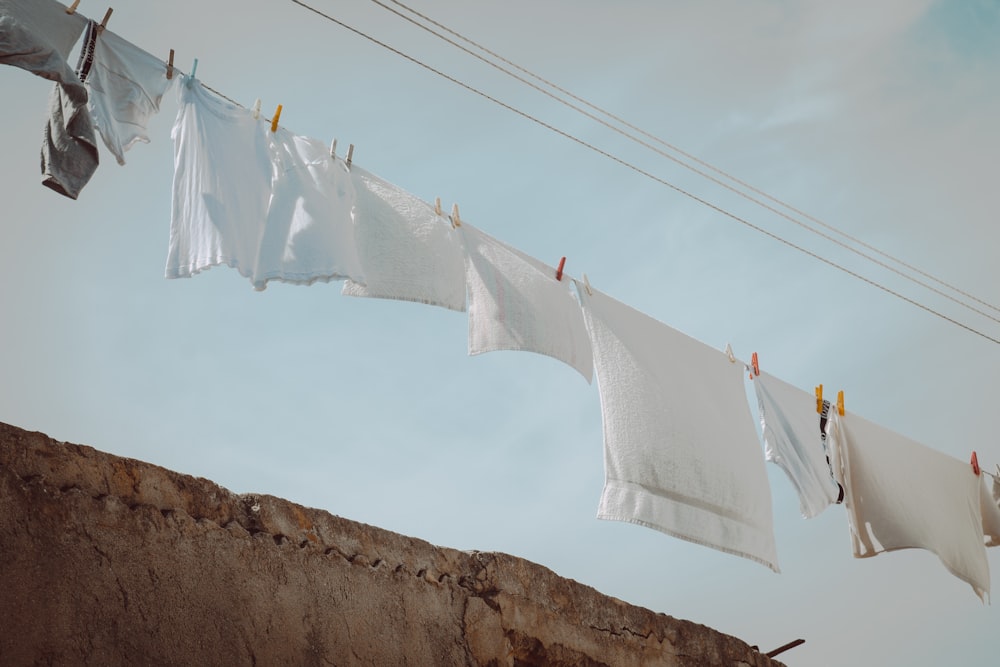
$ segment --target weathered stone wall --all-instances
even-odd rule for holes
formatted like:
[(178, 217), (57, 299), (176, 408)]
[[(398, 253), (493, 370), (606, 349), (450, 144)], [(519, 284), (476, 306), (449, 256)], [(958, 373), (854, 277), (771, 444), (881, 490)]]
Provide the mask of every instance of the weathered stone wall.
[(764, 666), (777, 664), (740, 641), (709, 628), (623, 603), (525, 560), (499, 553), (456, 551), (262, 495), (236, 495), (208, 481), (0, 424), (0, 665), (328, 665), (419, 666), (456, 665)]

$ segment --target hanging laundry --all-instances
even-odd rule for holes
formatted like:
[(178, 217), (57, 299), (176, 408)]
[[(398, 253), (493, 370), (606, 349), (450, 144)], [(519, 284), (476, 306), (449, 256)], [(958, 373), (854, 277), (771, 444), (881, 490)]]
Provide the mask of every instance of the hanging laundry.
[(807, 518), (815, 517), (830, 504), (838, 502), (840, 489), (832, 477), (819, 427), (820, 416), (816, 410), (816, 400), (808, 393), (765, 372), (761, 372), (752, 380), (758, 402), (760, 419), (765, 445), (765, 458), (783, 469), (798, 493), (802, 515)]
[(53, 0), (0, 0), (0, 63), (18, 67), (55, 82), (77, 87), (85, 94), (69, 60), (71, 52), (88, 22), (85, 17), (77, 13), (67, 14), (65, 6)]
[(167, 278), (189, 277), (214, 266), (224, 264), (236, 269), (245, 277), (252, 279), (258, 258), (259, 243), (267, 216), (271, 190), (272, 169), (268, 135), (270, 125), (253, 117), (250, 111), (224, 100), (206, 90), (199, 81), (185, 76), (179, 83), (179, 107), (172, 133), (174, 144), (174, 172), (170, 238), (165, 274)]
[[(980, 506), (982, 514), (985, 544), (989, 547), (1000, 546), (1000, 479), (984, 473), (980, 477), (982, 481), (980, 485)], [(987, 477), (992, 480), (990, 484), (992, 492), (987, 489)]]
[(447, 219), (437, 215), (431, 205), (353, 164), (351, 174), (357, 196), (355, 211), (355, 230), (365, 283), (348, 279), (341, 292), (345, 295), (419, 302), (464, 312), (466, 303), (465, 268), (459, 237)]
[(557, 281), (555, 269), (497, 240), (464, 222), (459, 229), (462, 234), (465, 250), (466, 280), (468, 288), (469, 355), (501, 350), (531, 351), (555, 358), (575, 368), (588, 382), (592, 382), (593, 358), (590, 342), (579, 304), (569, 289), (570, 280)]
[(163, 96), (176, 79), (167, 79), (164, 62), (106, 29), (98, 31), (92, 21), (87, 42), (84, 47), (78, 72), (89, 93), (88, 106), (97, 129), (107, 147), (121, 165), (125, 164), (124, 153), (137, 142), (150, 143), (146, 127), (150, 118), (157, 113)]
[(828, 431), (836, 475), (840, 475), (846, 494), (845, 505), (849, 519), (853, 552), (856, 559), (900, 549), (921, 548), (935, 553), (950, 572), (970, 585), (981, 599), (990, 591), (989, 569), (984, 544), (983, 519), (981, 509), (981, 482), (968, 463), (936, 451), (852, 414), (841, 416), (831, 409)]
[(86, 105), (87, 101), (86, 91), (81, 87), (69, 86), (57, 82), (50, 93), (49, 108), (49, 117), (44, 128), (41, 155), (42, 184), (58, 193), (75, 200), (92, 177), (99, 165), (99, 158), (96, 135), (92, 119)]
[(585, 319), (592, 340), (604, 425), (605, 484), (597, 517), (603, 519), (637, 523), (680, 538), (753, 560), (778, 572), (769, 484), (743, 385), (743, 365), (730, 362), (727, 356), (597, 291), (589, 293), (577, 283)]
[(272, 182), (266, 222), (261, 238), (252, 280), (254, 287), (262, 291), (270, 279), (300, 284), (351, 278), (363, 283), (364, 277), (358, 254), (352, 211), (356, 198), (353, 183), (346, 165), (342, 160), (333, 158), (323, 142), (298, 136), (280, 127), (268, 135), (272, 167)]

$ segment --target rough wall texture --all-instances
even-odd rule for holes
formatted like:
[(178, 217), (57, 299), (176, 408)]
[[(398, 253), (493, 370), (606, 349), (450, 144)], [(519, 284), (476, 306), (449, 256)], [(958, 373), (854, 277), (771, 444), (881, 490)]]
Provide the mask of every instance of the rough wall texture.
[(500, 553), (456, 551), (262, 495), (235, 495), (209, 481), (0, 424), (0, 665), (355, 665), (612, 666), (779, 665), (739, 640), (706, 627), (629, 605), (524, 560)]

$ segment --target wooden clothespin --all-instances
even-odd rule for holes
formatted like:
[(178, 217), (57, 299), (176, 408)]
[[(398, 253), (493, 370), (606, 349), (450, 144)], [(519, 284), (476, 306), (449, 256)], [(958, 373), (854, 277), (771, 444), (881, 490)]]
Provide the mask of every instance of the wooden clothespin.
[(169, 81), (173, 78), (174, 68), (174, 58), (175, 54), (174, 49), (170, 49), (167, 63), (166, 72), (166, 77)]
[(750, 368), (750, 380), (760, 375), (759, 369), (758, 358), (758, 354), (756, 352), (752, 353)]
[(101, 23), (98, 28), (98, 33), (103, 32), (106, 28), (109, 20), (113, 12), (113, 8), (109, 7), (106, 12), (103, 18)]
[(843, 390), (838, 391), (837, 404), (838, 416), (844, 416), (845, 412), (844, 407), (844, 394)]
[(587, 276), (585, 273), (581, 275), (583, 276), (585, 290), (588, 295), (592, 295), (593, 293)]
[(451, 221), (454, 228), (460, 227), (462, 223), (460, 217), (458, 204), (454, 202), (451, 214)]
[(973, 470), (976, 476), (979, 476), (981, 471), (979, 466), (977, 454), (974, 450), (972, 453), (970, 462)]
[(566, 260), (566, 257), (562, 257), (559, 262), (558, 267), (556, 271), (555, 277), (557, 281), (561, 281)]
[(337, 140), (338, 139), (334, 138), (331, 143), (330, 150), (330, 154), (331, 158), (336, 158)]
[(823, 385), (821, 384), (815, 388), (815, 392), (817, 409), (817, 413), (822, 414), (823, 400)]
[(349, 147), (346, 159), (346, 165), (349, 170), (351, 166), (353, 158), (354, 146), (353, 144), (349, 144)]
[(435, 197), (435, 214), (440, 217), (443, 217), (443, 212), (441, 206), (441, 201), (440, 197)]
[(80, 0), (74, 0), (70, 6), (65, 10), (67, 14), (71, 15), (75, 13), (79, 4), (80, 4)]
[(731, 363), (736, 363), (736, 360), (731, 344), (727, 343), (724, 351), (728, 358)]
[(271, 130), (274, 134), (278, 128), (279, 122), (283, 107), (280, 103), (277, 107), (271, 122)]

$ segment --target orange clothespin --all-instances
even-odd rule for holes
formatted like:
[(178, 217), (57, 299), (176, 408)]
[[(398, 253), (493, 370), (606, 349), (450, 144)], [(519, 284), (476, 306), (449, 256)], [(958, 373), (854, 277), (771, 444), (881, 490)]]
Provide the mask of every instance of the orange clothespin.
[(970, 462), (973, 470), (976, 476), (979, 476), (981, 471), (978, 462), (977, 453), (973, 450)]
[(817, 409), (817, 413), (822, 414), (823, 400), (823, 385), (821, 384), (815, 388), (816, 401)]
[(837, 402), (838, 416), (844, 416), (845, 412), (844, 407), (844, 394), (843, 390), (838, 392)]
[(281, 113), (283, 108), (280, 103), (277, 107), (271, 123), (271, 130), (274, 134), (278, 128), (279, 121)]
[(759, 369), (758, 356), (757, 352), (753, 352), (751, 357), (751, 361), (750, 378), (751, 379), (760, 375)]
[(174, 56), (175, 54), (174, 49), (170, 49), (169, 54), (166, 71), (166, 77), (169, 81), (173, 76), (174, 66)]
[(99, 27), (97, 32), (103, 32), (106, 28), (108, 22), (113, 12), (113, 8), (109, 7), (105, 14)]
[(561, 281), (566, 260), (566, 257), (562, 257), (558, 265), (555, 276), (557, 281)]
[(66, 10), (66, 14), (73, 14), (76, 12), (77, 8), (80, 3), (80, 0), (74, 0), (70, 6)]

